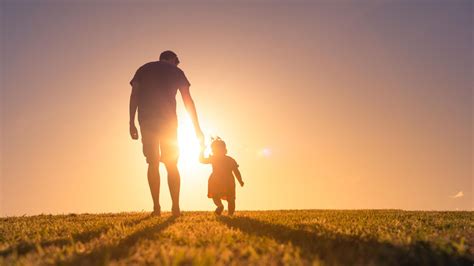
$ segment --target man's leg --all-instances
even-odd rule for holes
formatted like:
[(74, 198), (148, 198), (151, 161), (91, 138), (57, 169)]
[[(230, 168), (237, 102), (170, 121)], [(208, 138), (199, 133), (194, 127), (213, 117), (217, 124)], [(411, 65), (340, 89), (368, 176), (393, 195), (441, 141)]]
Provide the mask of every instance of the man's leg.
[(153, 201), (154, 207), (153, 215), (160, 215), (161, 208), (159, 202), (160, 185), (159, 164), (159, 144), (156, 131), (157, 130), (151, 129), (144, 125), (141, 125), (141, 131), (143, 147), (143, 153), (146, 158), (148, 166), (147, 174), (149, 186)]
[(165, 125), (163, 129), (160, 142), (161, 152), (161, 161), (165, 164), (168, 176), (168, 184), (172, 201), (172, 213), (175, 217), (180, 215), (179, 199), (180, 195), (180, 174), (177, 166), (179, 157), (179, 149), (177, 135), (177, 121), (170, 121), (169, 124)]
[(149, 164), (148, 165), (148, 169), (147, 173), (148, 181), (154, 205), (154, 209), (153, 214), (156, 215), (160, 215), (161, 209), (159, 202), (160, 185), (159, 164), (160, 163), (154, 164), (156, 163), (151, 163)]
[(220, 215), (222, 212), (224, 208), (224, 207), (220, 198), (219, 197), (215, 197), (214, 196), (213, 201), (217, 207), (215, 211), (216, 214)]
[(168, 175), (168, 183), (172, 201), (172, 212), (174, 216), (180, 215), (179, 201), (180, 187), (180, 174), (177, 166), (177, 162), (168, 162), (170, 163), (165, 163)]
[(229, 199), (228, 202), (228, 213), (229, 215), (233, 215), (235, 211), (235, 199)]

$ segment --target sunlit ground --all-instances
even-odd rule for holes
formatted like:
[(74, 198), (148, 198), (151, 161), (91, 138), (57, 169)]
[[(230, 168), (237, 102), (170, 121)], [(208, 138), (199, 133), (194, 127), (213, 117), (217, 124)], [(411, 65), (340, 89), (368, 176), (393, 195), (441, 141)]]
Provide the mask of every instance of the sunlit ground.
[(472, 212), (409, 212), (397, 210), (309, 210), (287, 211), (239, 211), (232, 217), (225, 216), (217, 217), (211, 212), (188, 212), (176, 219), (171, 218), (167, 211), (162, 217), (151, 217), (148, 212), (101, 214), (42, 215), (29, 217), (13, 217), (3, 218), (0, 228), (0, 265), (151, 265), (341, 265), (473, 265), (473, 239), (468, 236), (472, 234)]

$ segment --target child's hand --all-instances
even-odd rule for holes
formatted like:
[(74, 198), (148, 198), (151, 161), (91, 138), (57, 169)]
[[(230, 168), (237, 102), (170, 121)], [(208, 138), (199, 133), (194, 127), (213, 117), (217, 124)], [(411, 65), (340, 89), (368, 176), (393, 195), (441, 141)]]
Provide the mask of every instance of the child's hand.
[(244, 182), (243, 181), (239, 181), (239, 182), (242, 188), (244, 186)]

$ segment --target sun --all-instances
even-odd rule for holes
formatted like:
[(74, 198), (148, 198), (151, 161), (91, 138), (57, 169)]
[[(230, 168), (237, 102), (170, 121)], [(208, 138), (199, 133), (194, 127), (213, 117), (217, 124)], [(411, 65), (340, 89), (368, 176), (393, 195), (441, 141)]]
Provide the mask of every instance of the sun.
[(184, 164), (187, 165), (197, 164), (200, 151), (200, 145), (195, 133), (191, 120), (188, 116), (184, 116), (179, 120), (178, 129), (178, 140), (180, 155), (179, 161)]

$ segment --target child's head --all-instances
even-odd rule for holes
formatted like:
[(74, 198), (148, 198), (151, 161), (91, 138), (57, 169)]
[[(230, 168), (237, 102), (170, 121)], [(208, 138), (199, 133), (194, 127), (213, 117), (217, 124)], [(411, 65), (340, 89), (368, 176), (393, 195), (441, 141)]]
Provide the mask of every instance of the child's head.
[(211, 145), (212, 154), (215, 155), (223, 155), (227, 154), (227, 150), (226, 145), (224, 141), (218, 137), (217, 137), (212, 140)]

